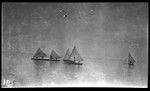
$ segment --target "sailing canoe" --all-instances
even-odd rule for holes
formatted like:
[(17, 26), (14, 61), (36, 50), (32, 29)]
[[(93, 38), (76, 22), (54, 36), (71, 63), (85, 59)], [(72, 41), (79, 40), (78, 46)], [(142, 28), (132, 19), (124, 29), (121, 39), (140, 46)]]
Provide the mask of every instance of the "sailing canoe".
[(34, 55), (33, 54), (33, 58), (30, 59), (34, 60), (38, 60), (41, 61), (39, 60), (44, 61), (49, 61), (49, 59), (45, 59), (43, 58), (48, 56), (39, 48), (38, 49)]
[(52, 61), (61, 61), (57, 59), (62, 58), (53, 50), (52, 50), (49, 60)]
[(80, 62), (84, 60), (83, 59), (78, 52), (76, 48), (76, 46), (74, 46), (74, 47), (71, 54), (70, 55), (69, 48), (66, 52), (66, 54), (63, 60), (65, 63), (78, 65), (82, 65), (83, 63)]
[(134, 65), (135, 61), (129, 52), (128, 57), (128, 65)]

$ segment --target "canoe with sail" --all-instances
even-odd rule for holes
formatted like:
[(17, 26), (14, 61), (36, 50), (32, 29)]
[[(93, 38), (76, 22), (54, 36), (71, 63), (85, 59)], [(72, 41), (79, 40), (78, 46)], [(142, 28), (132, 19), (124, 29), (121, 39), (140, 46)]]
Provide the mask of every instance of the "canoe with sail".
[(63, 60), (65, 63), (71, 64), (82, 65), (84, 63), (80, 63), (84, 60), (83, 59), (78, 52), (76, 48), (76, 46), (74, 46), (74, 47), (71, 54), (68, 53), (70, 53), (68, 48), (67, 52), (66, 50), (66, 54)]
[(135, 67), (135, 62), (136, 62), (130, 53), (129, 51), (128, 56), (128, 75), (129, 77), (133, 75)]
[(131, 55), (129, 51), (128, 58), (128, 65), (131, 65), (129, 66), (134, 65), (135, 61)]
[(50, 59), (47, 59), (43, 58), (48, 56), (39, 48), (38, 49), (34, 55), (33, 56), (32, 60), (39, 60), (44, 61), (48, 61)]
[(62, 58), (53, 50), (52, 49), (51, 54), (49, 60), (52, 61), (61, 61), (57, 59)]

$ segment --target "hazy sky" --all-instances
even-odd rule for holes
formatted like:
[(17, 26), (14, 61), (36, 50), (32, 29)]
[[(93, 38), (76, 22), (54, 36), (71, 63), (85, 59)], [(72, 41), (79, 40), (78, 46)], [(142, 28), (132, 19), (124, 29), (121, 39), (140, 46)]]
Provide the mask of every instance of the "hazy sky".
[(40, 47), (45, 53), (50, 54), (51, 50), (53, 49), (61, 56), (65, 55), (65, 51), (69, 48), (72, 50), (73, 46), (76, 45), (79, 52), (83, 57), (114, 58), (127, 58), (129, 50), (136, 60), (143, 60), (143, 63), (147, 59), (147, 55), (148, 47), (147, 49), (148, 33), (148, 3), (3, 3), (2, 6), (3, 37), (3, 51), (17, 51), (30, 53), (34, 53)]

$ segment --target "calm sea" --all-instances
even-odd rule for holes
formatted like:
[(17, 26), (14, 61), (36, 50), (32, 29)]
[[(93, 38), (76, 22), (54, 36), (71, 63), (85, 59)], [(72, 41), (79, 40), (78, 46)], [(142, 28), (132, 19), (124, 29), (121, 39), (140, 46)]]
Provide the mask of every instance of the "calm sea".
[(142, 66), (137, 64), (133, 67), (129, 69), (127, 65), (124, 60), (116, 59), (106, 59), (88, 58), (84, 58), (84, 63), (81, 67), (81, 65), (75, 65), (65, 64), (62, 60), (58, 62), (40, 61), (35, 61), (31, 60), (33, 54), (26, 53), (12, 52), (3, 52), (2, 57), (2, 80), (7, 80), (14, 81), (13, 85), (15, 86), (13, 87), (31, 87), (35, 86), (42, 87), (69, 86), (78, 86), (78, 87), (82, 86), (86, 86), (111, 87), (147, 87), (147, 74), (148, 70), (147, 66), (144, 66), (148, 64), (146, 64)]

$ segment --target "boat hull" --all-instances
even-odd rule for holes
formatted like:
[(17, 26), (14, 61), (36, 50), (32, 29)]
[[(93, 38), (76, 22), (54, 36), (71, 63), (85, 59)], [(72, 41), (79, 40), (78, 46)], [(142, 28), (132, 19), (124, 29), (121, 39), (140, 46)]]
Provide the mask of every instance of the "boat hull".
[(31, 58), (32, 60), (41, 61), (51, 61), (48, 59), (41, 59)]
[(61, 60), (56, 60), (44, 59), (38, 59), (32, 58), (32, 60), (41, 61), (57, 61), (57, 62)]
[(73, 61), (69, 60), (63, 60), (65, 63), (70, 64), (78, 65), (82, 65), (84, 63), (77, 63)]
[(48, 60), (51, 61), (56, 61), (56, 62), (61, 60)]

